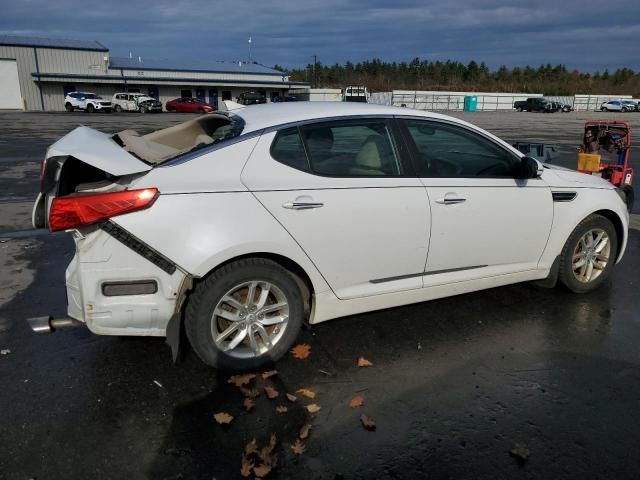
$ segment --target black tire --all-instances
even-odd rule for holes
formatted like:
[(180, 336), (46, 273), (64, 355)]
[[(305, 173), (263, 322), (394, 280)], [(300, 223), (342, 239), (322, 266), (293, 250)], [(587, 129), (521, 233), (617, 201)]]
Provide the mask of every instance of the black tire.
[[(610, 276), (617, 257), (618, 240), (615, 228), (610, 220), (600, 215), (593, 214), (586, 218), (578, 224), (569, 237), (564, 246), (560, 256), (559, 279), (567, 288), (575, 293), (584, 293), (589, 292), (597, 288), (607, 281)], [(582, 282), (574, 276), (572, 261), (574, 252), (576, 249), (581, 238), (593, 229), (599, 229), (604, 231), (608, 235), (610, 244), (610, 254), (606, 265), (597, 278), (587, 282)]]
[(121, 113), (123, 111), (121, 106), (117, 104), (116, 106), (115, 104), (114, 111), (117, 113)]
[(633, 208), (635, 198), (634, 191), (631, 185), (625, 185), (622, 190), (625, 194), (626, 198), (626, 203), (628, 212), (631, 213)]
[(145, 106), (142, 106), (139, 108), (139, 112), (143, 114), (147, 113), (147, 108)]
[(86, 111), (88, 113), (94, 113), (95, 109), (95, 107), (91, 104), (89, 104), (86, 108), (85, 112)]
[(608, 112), (608, 108), (606, 107), (601, 107), (601, 111), (606, 112)]
[(518, 112), (522, 112), (523, 110), (523, 108), (521, 107), (517, 107), (516, 110)]
[(68, 112), (73, 112), (74, 109), (71, 103), (67, 102), (65, 105), (65, 110)]
[[(218, 269), (197, 285), (189, 299), (185, 314), (185, 331), (190, 342), (198, 357), (206, 364), (213, 367), (242, 371), (256, 369), (269, 365), (279, 359), (288, 351), (298, 335), (303, 323), (304, 309), (301, 292), (293, 275), (278, 264), (268, 259), (248, 258), (230, 263)], [(236, 286), (246, 282), (255, 280), (268, 282), (277, 287), (285, 295), (289, 308), (288, 320), (282, 336), (270, 350), (258, 356), (243, 358), (233, 357), (219, 349), (215, 343), (211, 329), (212, 325), (212, 313), (223, 296)]]

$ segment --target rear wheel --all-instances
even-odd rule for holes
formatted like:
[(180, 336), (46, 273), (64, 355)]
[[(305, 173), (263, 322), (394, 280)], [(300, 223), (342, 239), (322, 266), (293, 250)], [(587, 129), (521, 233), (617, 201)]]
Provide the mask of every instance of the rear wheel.
[(601, 111), (606, 112), (608, 112), (608, 108), (606, 107), (601, 107)]
[(67, 102), (65, 105), (65, 110), (68, 112), (73, 112), (74, 109), (71, 103)]
[(298, 334), (303, 322), (303, 305), (302, 296), (294, 277), (286, 270), (275, 262), (264, 259), (244, 259), (229, 264), (217, 270), (195, 288), (186, 310), (185, 329), (193, 349), (203, 362), (210, 366), (242, 370), (259, 368), (279, 359), (288, 351)]
[(572, 291), (576, 293), (584, 293), (594, 290), (607, 280), (611, 273), (617, 254), (617, 237), (615, 229), (610, 220), (599, 215), (591, 215), (585, 219), (576, 227), (567, 240), (561, 254), (559, 272), (559, 280)]
[(517, 107), (516, 110), (518, 112), (522, 112), (523, 110), (523, 108), (521, 107)]

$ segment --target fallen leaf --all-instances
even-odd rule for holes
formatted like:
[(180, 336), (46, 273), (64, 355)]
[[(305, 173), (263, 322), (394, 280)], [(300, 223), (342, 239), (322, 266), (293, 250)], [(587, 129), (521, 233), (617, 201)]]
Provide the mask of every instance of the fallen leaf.
[(513, 448), (510, 450), (510, 454), (515, 457), (522, 462), (526, 461), (530, 455), (530, 451), (525, 444), (515, 443)]
[(250, 398), (244, 398), (243, 402), (243, 406), (245, 409), (245, 410), (249, 412), (250, 411), (255, 407), (255, 402)]
[(279, 406), (274, 410), (278, 413), (287, 413), (288, 411), (288, 407), (284, 406)]
[(255, 453), (257, 454), (258, 450), (256, 439), (255, 438), (245, 446), (245, 454), (248, 455)]
[(320, 406), (314, 403), (309, 405), (308, 405), (305, 407), (309, 413), (317, 413), (321, 408)]
[(301, 428), (299, 434), (299, 438), (304, 440), (305, 439), (309, 437), (310, 431), (312, 427), (312, 424), (308, 423)]
[(290, 350), (290, 352), (294, 358), (299, 359), (306, 359), (310, 354), (311, 349), (310, 345), (306, 344), (299, 344), (295, 346)]
[(357, 395), (352, 398), (349, 404), (350, 407), (352, 408), (356, 408), (362, 406), (364, 403), (364, 398), (361, 396)]
[(267, 379), (279, 373), (278, 372), (277, 370), (269, 370), (271, 371), (266, 371), (261, 374), (262, 379)]
[(264, 464), (257, 467), (253, 467), (253, 471), (256, 477), (261, 478), (265, 477), (267, 475), (271, 472), (272, 467), (269, 465)]
[(315, 392), (312, 391), (308, 389), (300, 389), (296, 391), (296, 393), (300, 393), (301, 395), (306, 397), (310, 399), (314, 399), (316, 395)]
[(287, 393), (286, 394), (286, 398), (291, 402), (295, 402), (297, 401), (297, 397), (294, 395)]
[(259, 391), (256, 389), (251, 389), (243, 387), (239, 387), (242, 394), (246, 397), (253, 398), (257, 398), (255, 397), (259, 396)]
[(214, 417), (218, 424), (230, 424), (234, 417), (229, 414), (225, 412), (221, 412), (214, 414)]
[(297, 440), (293, 444), (292, 443), (290, 448), (291, 448), (294, 454), (299, 455), (300, 455), (305, 452), (306, 449), (303, 443), (299, 439), (295, 439)]
[[(262, 461), (263, 465), (260, 467), (269, 467), (269, 468), (264, 475), (268, 474), (271, 469), (276, 466), (277, 462), (277, 456), (275, 452), (276, 440), (276, 435), (272, 433), (269, 444), (261, 449), (257, 454)], [(254, 473), (259, 476), (255, 469), (254, 467)]]
[(375, 431), (376, 429), (376, 425), (374, 421), (369, 417), (365, 414), (362, 414), (360, 418), (362, 424), (365, 429), (369, 431)]
[(251, 473), (252, 470), (254, 466), (254, 462), (248, 459), (248, 457), (244, 454), (242, 454), (241, 467), (241, 468), (240, 472), (243, 477), (247, 477), (252, 474)]
[(373, 365), (370, 361), (365, 358), (361, 356), (360, 356), (357, 361), (357, 366), (360, 367), (372, 367)]
[(266, 394), (269, 399), (274, 399), (278, 397), (279, 396), (279, 392), (273, 387), (269, 385), (264, 385), (264, 390)]
[(228, 383), (234, 384), (235, 386), (240, 387), (244, 385), (246, 385), (252, 381), (256, 376), (255, 374), (245, 374), (243, 375), (236, 375), (232, 376), (228, 379)]

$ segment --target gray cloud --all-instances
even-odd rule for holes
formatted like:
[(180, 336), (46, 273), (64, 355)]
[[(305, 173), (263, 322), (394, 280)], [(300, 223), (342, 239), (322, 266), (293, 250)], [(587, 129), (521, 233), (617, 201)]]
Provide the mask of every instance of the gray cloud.
[(210, 0), (154, 1), (137, 0), (110, 2), (90, 0), (81, 3), (69, 0), (0, 0), (0, 31), (9, 34), (49, 36), (98, 40), (108, 46), (114, 55), (127, 55), (130, 50), (136, 55), (158, 58), (204, 58), (214, 60), (241, 59), (248, 56), (247, 38), (252, 35), (253, 58), (263, 63), (298, 67), (309, 63), (314, 53), (325, 64), (350, 60), (354, 62), (375, 57), (386, 60), (407, 61), (413, 58), (469, 60), (485, 61), (494, 68), (502, 64), (515, 66), (563, 63), (569, 67), (591, 70), (626, 66), (637, 70), (640, 66), (640, 3), (633, 0), (612, 0), (605, 4), (581, 0), (500, 1), (496, 0), (423, 1), (411, 0), (386, 1), (326, 0), (292, 1), (288, 0), (219, 2)]

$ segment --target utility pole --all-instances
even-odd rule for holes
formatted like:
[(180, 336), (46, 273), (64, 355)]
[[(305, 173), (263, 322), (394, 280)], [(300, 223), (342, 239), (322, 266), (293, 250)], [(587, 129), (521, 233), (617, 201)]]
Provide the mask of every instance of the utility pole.
[(249, 59), (250, 64), (251, 62), (251, 48), (252, 40), (251, 35), (248, 40)]
[(312, 86), (312, 88), (316, 88), (317, 87), (316, 76), (316, 66), (317, 60), (316, 55), (313, 55), (314, 60), (313, 67)]

